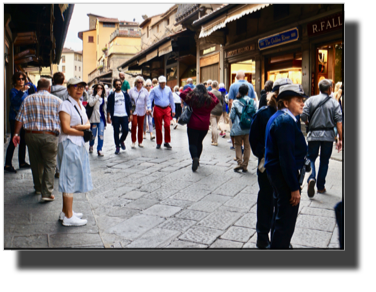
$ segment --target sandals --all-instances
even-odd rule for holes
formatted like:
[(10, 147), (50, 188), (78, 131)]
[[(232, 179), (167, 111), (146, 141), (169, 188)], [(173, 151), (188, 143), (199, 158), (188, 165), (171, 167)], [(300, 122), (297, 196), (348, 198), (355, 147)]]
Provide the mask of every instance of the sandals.
[(17, 173), (17, 171), (12, 167), (14, 166), (6, 166), (5, 165), (4, 170), (12, 173)]

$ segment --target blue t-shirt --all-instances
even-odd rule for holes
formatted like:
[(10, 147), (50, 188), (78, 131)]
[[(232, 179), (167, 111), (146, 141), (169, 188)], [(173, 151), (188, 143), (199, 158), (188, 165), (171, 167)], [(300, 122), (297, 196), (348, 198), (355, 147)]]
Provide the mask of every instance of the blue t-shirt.
[(190, 83), (186, 84), (183, 88), (183, 90), (185, 90), (189, 87), (193, 90), (195, 87), (193, 84)]
[(238, 80), (238, 81), (230, 86), (229, 93), (229, 100), (231, 100), (235, 99), (239, 91), (239, 87), (243, 84), (245, 84), (249, 86), (248, 95), (249, 97), (254, 99), (255, 97), (255, 95), (253, 85), (245, 80)]

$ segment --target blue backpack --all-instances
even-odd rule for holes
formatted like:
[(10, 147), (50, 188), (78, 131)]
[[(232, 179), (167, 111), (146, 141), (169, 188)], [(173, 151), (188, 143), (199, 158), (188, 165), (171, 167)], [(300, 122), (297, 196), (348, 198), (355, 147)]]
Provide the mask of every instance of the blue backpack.
[(256, 112), (256, 110), (254, 106), (254, 100), (252, 99), (248, 102), (247, 102), (243, 99), (238, 100), (243, 107), (243, 110), (241, 114), (240, 115), (236, 108), (235, 108), (240, 119), (240, 123), (239, 124), (242, 130), (248, 130), (250, 129), (253, 117)]

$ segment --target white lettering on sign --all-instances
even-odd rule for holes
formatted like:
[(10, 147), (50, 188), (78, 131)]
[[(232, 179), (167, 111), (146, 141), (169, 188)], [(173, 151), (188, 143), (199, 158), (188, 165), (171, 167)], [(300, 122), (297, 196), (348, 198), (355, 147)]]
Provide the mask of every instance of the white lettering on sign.
[(324, 30), (325, 26), (325, 21), (323, 21), (319, 24), (321, 24), (321, 30)]
[(317, 26), (315, 23), (313, 26), (313, 33), (318, 32), (317, 30)]
[[(341, 16), (338, 16), (338, 18), (333, 18), (329, 20), (322, 21), (320, 22), (321, 30), (319, 29), (317, 24), (312, 24), (312, 33), (314, 34), (322, 31), (327, 30), (338, 27), (338, 26), (342, 26), (343, 24), (341, 21)], [(335, 21), (338, 20), (338, 22)]]
[(328, 29), (328, 27), (331, 28), (332, 28), (332, 27), (329, 20), (328, 19), (326, 29)]
[(213, 47), (211, 47), (203, 51), (203, 55), (204, 55), (211, 52), (215, 51), (215, 47), (216, 48), (214, 45)]
[(340, 26), (342, 26), (342, 24), (340, 20), (340, 17), (338, 17), (338, 21)]

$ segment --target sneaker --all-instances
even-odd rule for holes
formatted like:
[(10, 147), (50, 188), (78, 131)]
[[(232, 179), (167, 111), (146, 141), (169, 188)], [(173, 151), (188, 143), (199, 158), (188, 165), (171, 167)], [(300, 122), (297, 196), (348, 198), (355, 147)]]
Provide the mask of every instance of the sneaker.
[(151, 135), (150, 138), (151, 141), (155, 139), (155, 136)]
[(97, 152), (98, 156), (103, 157), (104, 155), (102, 150), (100, 150)]
[(62, 225), (67, 226), (83, 226), (87, 224), (87, 220), (85, 219), (80, 219), (74, 215), (70, 218), (64, 217), (62, 224)]
[(226, 142), (231, 143), (232, 143), (232, 139), (230, 139)]
[(231, 145), (230, 150), (234, 150), (235, 149), (233, 145), (232, 147)]
[(242, 170), (244, 168), (240, 165), (239, 165), (234, 168), (234, 172), (238, 172)]
[(32, 167), (27, 163), (25, 163), (19, 166), (21, 170), (22, 169), (28, 169)]
[(90, 146), (89, 149), (89, 153), (93, 153), (93, 146)]
[(177, 123), (174, 128), (175, 129), (177, 129), (178, 125)]
[(132, 143), (131, 146), (132, 150), (133, 149), (137, 148), (135, 147), (135, 143)]
[(165, 147), (169, 150), (173, 149), (172, 148), (169, 143), (164, 143), (164, 147)]
[(222, 138), (226, 138), (226, 133), (224, 133), (222, 137)]
[[(83, 215), (82, 213), (77, 213), (73, 211), (73, 216), (75, 216), (80, 219), (84, 216)], [(61, 212), (59, 218), (60, 221), (64, 221), (63, 220), (65, 216), (65, 213), (63, 212)]]
[(218, 146), (218, 143), (216, 143), (212, 142), (211, 145), (214, 146)]
[(144, 139), (146, 139), (146, 133), (144, 133), (143, 138)]
[(310, 179), (308, 183), (308, 189), (307, 191), (308, 197), (312, 198), (313, 197), (315, 193), (315, 189), (314, 189), (316, 181), (314, 180), (316, 179)]
[(141, 148), (145, 147), (141, 144), (139, 144), (137, 145)]
[(14, 166), (6, 166), (5, 165), (4, 170), (12, 173), (17, 173), (17, 171), (12, 167)]
[(325, 188), (321, 190), (318, 190), (318, 193), (322, 194), (326, 192), (326, 189)]
[(120, 147), (116, 147), (116, 149), (115, 154), (119, 154), (120, 152)]
[(121, 146), (122, 150), (126, 150), (126, 147), (124, 142), (121, 142)]
[(160, 149), (161, 148), (161, 144), (157, 144), (156, 149)]
[(194, 158), (192, 162), (192, 170), (194, 173), (197, 169), (199, 165), (199, 162), (198, 158)]

